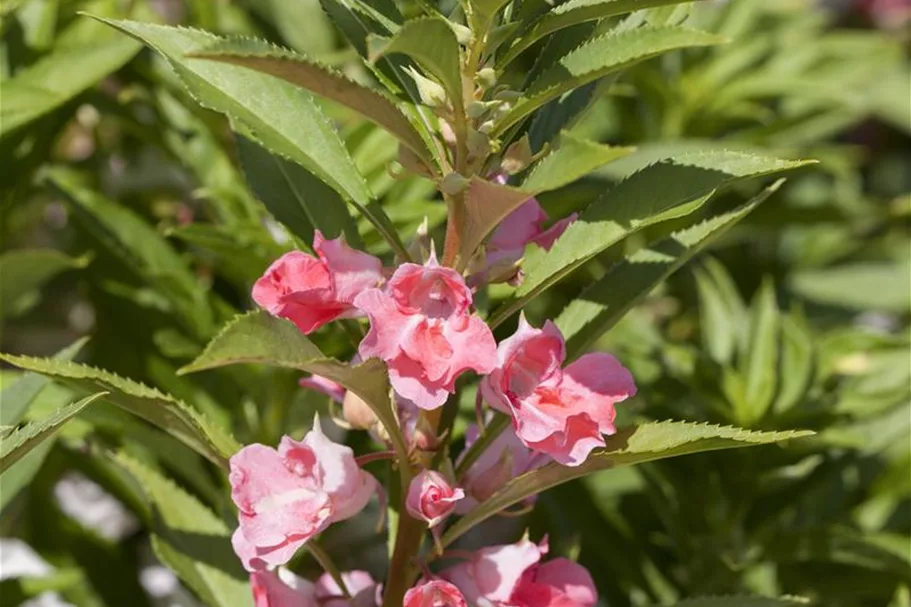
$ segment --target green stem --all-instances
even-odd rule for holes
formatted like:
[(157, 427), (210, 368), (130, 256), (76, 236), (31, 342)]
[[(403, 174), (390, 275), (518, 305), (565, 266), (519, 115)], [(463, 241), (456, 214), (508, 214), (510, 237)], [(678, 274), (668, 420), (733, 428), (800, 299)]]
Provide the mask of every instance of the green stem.
[(350, 599), (351, 596), (345, 584), (340, 571), (331, 558), (318, 543), (315, 539), (310, 539), (306, 545), (308, 550), (321, 567), (332, 577), (341, 590), (343, 595), (346, 599)]
[(426, 528), (426, 524), (409, 516), (404, 508), (404, 496), (408, 494), (405, 486), (400, 514), (395, 546), (390, 565), (390, 573), (387, 583), (383, 600), (383, 607), (399, 607), (403, 605), (404, 596), (418, 574), (413, 559), (419, 552)]

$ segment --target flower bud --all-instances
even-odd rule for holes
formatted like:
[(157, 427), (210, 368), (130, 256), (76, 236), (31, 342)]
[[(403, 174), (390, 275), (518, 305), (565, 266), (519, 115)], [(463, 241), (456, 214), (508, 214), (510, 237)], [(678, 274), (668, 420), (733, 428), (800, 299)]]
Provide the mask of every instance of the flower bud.
[(442, 580), (432, 580), (420, 584), (408, 590), (404, 597), (403, 607), (466, 607), (466, 600), (461, 591), (452, 583)]
[(451, 22), (447, 22), (455, 34), (459, 44), (466, 46), (471, 43), (473, 36), (471, 29), (461, 24)]
[(527, 135), (512, 144), (507, 148), (502, 160), (501, 165), (502, 170), (511, 175), (517, 174), (526, 168), (531, 162), (533, 155)]
[(471, 181), (457, 172), (452, 172), (447, 174), (439, 184), (439, 190), (445, 194), (452, 195), (460, 193), (467, 188)]
[(477, 72), (476, 79), (479, 85), (485, 88), (489, 88), (495, 85), (497, 80), (496, 72), (493, 68), (485, 67)]
[(406, 500), (406, 509), (412, 517), (427, 522), (429, 526), (433, 527), (440, 523), (452, 513), (456, 503), (465, 496), (464, 492), (461, 488), (452, 486), (443, 475), (438, 472), (424, 469), (411, 482)]
[(374, 412), (365, 401), (351, 391), (346, 391), (343, 401), (343, 415), (347, 423), (354, 428), (361, 429), (372, 429), (378, 422), (378, 418)]
[(404, 69), (414, 81), (417, 86), (419, 94), (423, 103), (428, 106), (435, 108), (446, 107), (448, 104), (448, 99), (444, 88), (436, 82), (422, 75), (421, 75), (415, 68), (408, 67)]

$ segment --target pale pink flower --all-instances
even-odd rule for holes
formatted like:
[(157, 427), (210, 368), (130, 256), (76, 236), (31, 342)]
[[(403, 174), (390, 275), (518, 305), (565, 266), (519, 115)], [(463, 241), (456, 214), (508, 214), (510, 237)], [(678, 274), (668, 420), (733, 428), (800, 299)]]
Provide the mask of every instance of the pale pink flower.
[(299, 379), (299, 385), (304, 388), (310, 389), (324, 394), (330, 397), (334, 402), (342, 403), (346, 392), (345, 388), (336, 382), (320, 375), (315, 374)]
[(416, 519), (426, 521), (431, 529), (440, 523), (451, 514), (457, 502), (466, 496), (461, 488), (452, 486), (443, 475), (436, 471), (424, 469), (412, 479), (408, 492), (406, 502), (406, 508), (409, 514)]
[(341, 576), (348, 592), (351, 596), (350, 601), (343, 598), (343, 593), (333, 577), (329, 574), (325, 573), (317, 579), (315, 587), (315, 595), (317, 604), (321, 607), (377, 607), (381, 602), (381, 587), (367, 571), (354, 570), (347, 572), (342, 572)]
[(250, 574), (250, 581), (255, 607), (318, 607), (314, 585), (283, 568), (273, 571), (258, 571)]
[(471, 559), (443, 571), (440, 576), (455, 584), (462, 592), (469, 604), (481, 604), (482, 600), (493, 607), (592, 607), (597, 601), (597, 593), (589, 573), (581, 566), (567, 559), (558, 558), (546, 563), (539, 563), (548, 550), (546, 541), (537, 545), (525, 538), (515, 544), (489, 547), (476, 552)]
[(256, 303), (273, 315), (291, 320), (303, 332), (309, 334), (330, 321), (361, 315), (352, 304), (356, 296), (366, 289), (375, 287), (383, 281), (381, 261), (376, 257), (350, 248), (341, 237), (328, 241), (316, 230), (313, 247), (318, 259), (299, 251), (286, 253), (271, 265), (253, 287), (252, 296)]
[[(461, 478), (461, 486), (465, 489), (466, 497), (457, 503), (455, 513), (465, 514), (481, 502), (485, 501), (510, 480), (551, 461), (548, 455), (532, 451), (521, 442), (512, 428), (506, 428), (482, 453)], [(466, 442), (464, 454), (479, 437), (477, 425), (471, 425), (465, 430)], [(525, 503), (533, 503), (536, 497), (532, 495)]]
[(408, 590), (404, 597), (403, 607), (466, 607), (466, 601), (460, 590), (453, 584), (441, 579), (423, 581), (417, 586)]
[(317, 419), (313, 428), (300, 443), (286, 436), (282, 438), (278, 450), (259, 444), (247, 445), (230, 459), (230, 481), (232, 488), (232, 498), (239, 510), (239, 526), (232, 538), (234, 549), (250, 572), (286, 563), (304, 543), (332, 523), (353, 516), (362, 510), (378, 487), (376, 480), (368, 473), (359, 468), (351, 448), (331, 442), (322, 432)]
[(636, 388), (631, 374), (611, 355), (604, 353), (589, 353), (562, 369), (565, 356), (565, 341), (559, 329), (549, 321), (540, 329), (532, 328), (522, 315), (515, 335), (500, 343), (498, 350), (498, 367), (482, 380), (481, 387), (484, 399), (495, 408), (512, 416), (517, 437), (531, 449), (546, 453), (564, 465), (577, 466), (584, 462), (592, 450), (605, 444), (602, 435), (614, 433), (615, 404), (635, 394)]
[(471, 313), (472, 296), (461, 275), (449, 268), (439, 266), (432, 255), (424, 266), (406, 262), (397, 269), (384, 290), (370, 288), (357, 296), (354, 304), (370, 317), (370, 330), (360, 345), (359, 352), (363, 359), (377, 357), (387, 362), (391, 385), (399, 395), (423, 409), (434, 409), (442, 406), (453, 391), (456, 377), (470, 369), (482, 374), (489, 372), (496, 365), (496, 345), (489, 327), (476, 315)]

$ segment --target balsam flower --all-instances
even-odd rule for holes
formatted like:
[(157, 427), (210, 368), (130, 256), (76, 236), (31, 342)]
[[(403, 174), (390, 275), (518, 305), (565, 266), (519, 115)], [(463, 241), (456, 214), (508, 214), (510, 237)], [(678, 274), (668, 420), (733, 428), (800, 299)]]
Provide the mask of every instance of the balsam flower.
[(262, 277), (256, 281), (252, 291), (253, 300), (272, 315), (288, 319), (295, 323), (302, 332), (309, 334), (327, 323), (337, 319), (359, 316), (360, 312), (353, 305), (354, 298), (364, 290), (379, 285), (383, 279), (381, 261), (376, 257), (349, 247), (342, 237), (327, 241), (320, 232), (315, 231), (313, 247), (319, 258), (295, 250), (287, 253), (271, 264)]
[(455, 584), (462, 592), (469, 604), (487, 604), (493, 607), (591, 607), (597, 603), (597, 593), (590, 575), (585, 568), (567, 559), (560, 558), (544, 563), (539, 562), (548, 550), (546, 542), (537, 545), (526, 538), (515, 544), (489, 547), (476, 552), (471, 559), (443, 571), (440, 576)]
[(381, 587), (368, 572), (360, 570), (341, 572), (341, 577), (346, 589), (351, 596), (351, 600), (345, 599), (340, 587), (330, 574), (325, 573), (317, 579), (315, 586), (315, 594), (316, 604), (320, 607), (375, 607), (381, 604)]
[(360, 345), (359, 354), (363, 359), (377, 357), (387, 362), (392, 387), (401, 396), (422, 409), (434, 409), (442, 406), (453, 391), (456, 377), (470, 369), (484, 375), (496, 366), (496, 345), (490, 329), (477, 315), (471, 313), (472, 295), (460, 274), (449, 268), (439, 266), (433, 255), (424, 266), (406, 262), (399, 267), (383, 289), (368, 289), (356, 297), (355, 305), (366, 313), (370, 320), (370, 330)]
[(425, 521), (432, 528), (439, 524), (452, 513), (458, 501), (465, 497), (465, 493), (461, 488), (452, 486), (443, 475), (438, 472), (424, 469), (412, 479), (408, 492), (406, 502), (406, 508), (409, 514), (416, 519)]
[(233, 500), (239, 509), (239, 526), (232, 538), (234, 549), (250, 572), (286, 563), (305, 542), (334, 522), (352, 517), (365, 507), (378, 485), (372, 476), (358, 467), (351, 448), (331, 442), (322, 432), (317, 419), (313, 428), (300, 442), (284, 436), (277, 450), (260, 444), (247, 445), (230, 459), (230, 479)]
[(274, 571), (258, 571), (250, 574), (250, 581), (255, 607), (318, 607), (314, 585), (308, 581), (295, 575), (284, 568), (280, 568)]
[(631, 374), (611, 355), (604, 353), (588, 353), (565, 368), (561, 368), (565, 358), (565, 341), (558, 328), (548, 321), (541, 330), (531, 327), (522, 315), (516, 334), (500, 343), (498, 350), (498, 367), (482, 380), (481, 387), (484, 399), (495, 408), (512, 416), (517, 437), (529, 448), (548, 454), (563, 465), (576, 466), (584, 462), (592, 450), (605, 444), (602, 435), (614, 433), (615, 404), (635, 394), (636, 388)]
[(404, 598), (403, 607), (466, 607), (466, 600), (460, 590), (453, 584), (441, 579), (425, 581), (407, 591)]

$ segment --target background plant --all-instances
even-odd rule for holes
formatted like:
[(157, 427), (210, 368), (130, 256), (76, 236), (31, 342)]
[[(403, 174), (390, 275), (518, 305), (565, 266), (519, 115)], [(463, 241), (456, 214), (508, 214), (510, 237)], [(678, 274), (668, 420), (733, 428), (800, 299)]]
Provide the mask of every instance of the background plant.
[[(802, 594), (823, 605), (904, 605), (908, 582), (908, 286), (907, 69), (899, 32), (872, 32), (795, 3), (676, 6), (602, 17), (553, 31), (520, 54), (516, 26), (501, 26), (477, 10), (471, 23), (453, 6), (439, 8), (501, 46), (497, 84), (523, 91), (573, 48), (615, 27), (633, 33), (680, 23), (732, 38), (728, 44), (675, 52), (587, 84), (542, 106), (533, 121), (504, 126), (490, 162), (470, 164), (467, 147), (420, 164), (409, 152), (427, 143), (432, 95), (466, 89), (438, 57), (414, 60), (435, 85), (418, 91), (394, 45), (427, 43), (426, 34), (388, 39), (399, 17), (390, 5), (279, 3), (121, 5), (116, 2), (4, 4), (3, 148), (4, 171), (3, 350), (48, 355), (91, 332), (92, 340), (61, 353), (158, 387), (173, 398), (104, 378), (105, 395), (0, 476), (5, 532), (24, 538), (57, 568), (54, 576), (5, 582), (4, 602), (52, 588), (79, 604), (141, 604), (138, 569), (149, 560), (146, 538), (204, 601), (216, 604), (207, 562), (181, 570), (161, 552), (186, 550), (167, 530), (202, 525), (217, 533), (231, 517), (221, 474), (170, 435), (117, 408), (176, 407), (179, 421), (151, 419), (180, 436), (196, 437), (196, 410), (207, 416), (206, 428), (229, 428), (238, 441), (274, 444), (281, 433), (300, 434), (325, 400), (297, 388), (298, 373), (259, 365), (190, 376), (176, 375), (235, 313), (248, 307), (249, 286), (273, 259), (293, 246), (307, 248), (317, 228), (390, 258), (409, 244), (425, 217), (434, 242), (442, 246), (447, 209), (433, 181), (413, 173), (485, 175), (526, 129), (531, 154), (551, 144), (537, 168), (513, 178), (513, 184), (535, 192), (553, 218), (597, 204), (611, 214), (622, 203), (634, 213), (676, 203), (681, 211), (591, 251), (562, 251), (566, 258), (529, 253), (523, 287), (493, 286), (479, 305), (496, 323), (521, 305), (534, 324), (554, 316), (576, 355), (595, 344), (619, 351), (638, 379), (641, 396), (624, 410), (627, 420), (681, 418), (764, 429), (813, 428), (819, 436), (778, 447), (692, 456), (594, 475), (546, 492), (531, 517), (534, 532), (550, 531), (555, 551), (576, 556), (593, 571), (606, 604), (653, 604), (704, 594)], [(335, 66), (357, 81), (394, 85), (417, 133), (404, 146), (348, 109), (377, 110), (376, 98), (312, 99), (289, 84), (235, 67), (244, 84), (227, 100), (203, 86), (199, 75), (229, 68), (183, 54), (203, 49), (236, 60), (289, 54), (248, 40), (220, 46), (200, 34), (171, 32), (152, 43), (172, 64), (99, 22), (75, 15), (78, 9), (104, 18), (186, 22), (221, 33), (263, 37)], [(77, 472), (96, 481), (137, 515), (141, 526), (112, 541), (60, 514), (60, 484)], [(78, 401), (85, 384), (70, 377), (60, 384), (4, 371), (3, 427), (44, 418), (61, 405)], [(760, 182), (703, 174), (741, 157), (722, 150), (779, 158), (818, 158), (821, 164), (799, 170), (753, 213), (741, 205), (759, 192)], [(355, 545), (381, 575), (387, 548), (371, 530), (350, 525), (334, 530), (323, 543), (343, 568)], [(251, 102), (252, 82), (291, 97), (296, 113), (285, 115)], [(354, 350), (341, 329), (313, 336), (322, 353), (344, 359)], [(708, 244), (721, 265), (707, 258), (645, 297), (659, 281)], [(169, 475), (188, 495), (156, 518), (147, 498), (175, 492)], [(551, 286), (547, 267), (578, 270), (527, 302), (535, 284)], [(472, 415), (472, 387), (466, 385), (456, 435)], [(511, 19), (531, 18), (547, 5), (508, 6)], [(232, 116), (234, 136), (223, 118), (200, 108), (190, 96)], [(200, 446), (216, 459), (228, 433)], [(504, 190), (477, 199), (491, 201), (522, 202)], [(315, 126), (328, 144), (298, 127), (305, 119)], [(745, 216), (744, 222), (719, 240), (716, 231)], [(370, 440), (354, 432), (347, 439), (362, 450)], [(320, 112), (332, 118), (343, 143), (336, 141)], [(403, 4), (407, 18), (433, 9)], [(295, 59), (295, 78), (308, 78), (306, 66)], [(450, 193), (450, 208), (473, 190)], [(316, 564), (304, 559), (298, 570), (315, 573)], [(37, 369), (61, 377), (60, 366)]]

